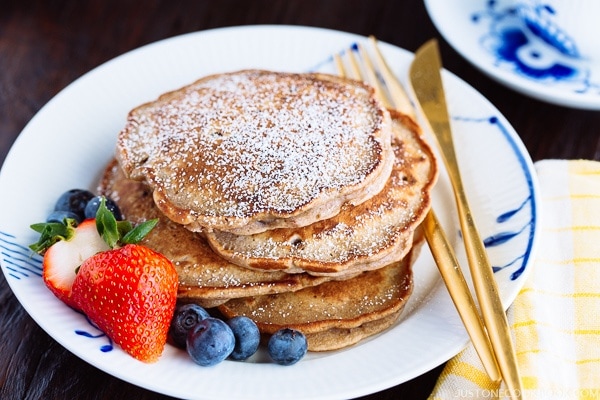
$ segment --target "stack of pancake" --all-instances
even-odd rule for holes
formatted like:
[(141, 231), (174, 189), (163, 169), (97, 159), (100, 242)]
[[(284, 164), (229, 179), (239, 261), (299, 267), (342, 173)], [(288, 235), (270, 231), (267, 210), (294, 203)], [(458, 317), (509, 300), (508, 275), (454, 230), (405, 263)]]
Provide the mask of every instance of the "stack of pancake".
[(247, 70), (208, 76), (132, 110), (117, 140), (116, 157), (106, 169), (98, 190), (116, 201), (127, 219), (135, 223), (157, 217), (161, 221), (144, 242), (172, 260), (180, 275), (180, 300), (216, 309), (226, 317), (245, 315), (253, 319), (266, 336), (285, 326), (300, 329), (307, 337), (310, 351), (321, 351), (342, 348), (385, 329), (396, 321), (413, 289), (411, 268), (422, 240), (418, 227), (431, 205), (430, 193), (437, 178), (437, 167), (433, 154), (421, 136), (418, 126), (408, 117), (384, 108), (375, 96), (373, 89), (363, 83), (320, 73), (300, 74), (255, 70)]

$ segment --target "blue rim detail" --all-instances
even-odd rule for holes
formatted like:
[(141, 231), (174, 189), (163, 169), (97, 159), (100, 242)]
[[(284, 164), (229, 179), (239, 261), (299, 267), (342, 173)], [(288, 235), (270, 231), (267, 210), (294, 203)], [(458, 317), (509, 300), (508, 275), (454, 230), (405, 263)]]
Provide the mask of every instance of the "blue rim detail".
[(16, 279), (20, 279), (28, 277), (32, 275), (42, 277), (42, 258), (30, 250), (30, 249), (16, 242), (16, 236), (0, 231), (0, 246), (3, 264), (8, 272), (8, 275)]
[(532, 253), (537, 221), (537, 205), (535, 201), (533, 177), (528, 168), (528, 163), (520, 151), (516, 142), (509, 132), (506, 126), (503, 125), (498, 117), (492, 116), (493, 117), (481, 118), (453, 117), (453, 119), (461, 121), (479, 123), (488, 123), (496, 127), (509, 144), (518, 161), (524, 176), (529, 194), (516, 208), (503, 213), (496, 218), (496, 222), (503, 223), (508, 221), (522, 211), (527, 204), (531, 207), (531, 215), (528, 222), (517, 231), (502, 231), (483, 239), (485, 247), (492, 247), (501, 245), (513, 239), (524, 232), (529, 226), (529, 232), (527, 244), (525, 252), (503, 266), (492, 266), (494, 272), (500, 271), (512, 266), (520, 260), (522, 261), (519, 267), (510, 275), (510, 279), (514, 281), (520, 277), (525, 270)]

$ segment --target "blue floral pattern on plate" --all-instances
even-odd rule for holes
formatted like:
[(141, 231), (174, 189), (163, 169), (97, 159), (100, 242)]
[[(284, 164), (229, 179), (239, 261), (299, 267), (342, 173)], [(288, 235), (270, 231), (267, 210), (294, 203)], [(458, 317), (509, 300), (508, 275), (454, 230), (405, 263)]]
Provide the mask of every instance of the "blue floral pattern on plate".
[(589, 91), (595, 91), (600, 94), (600, 83), (590, 81), (591, 73), (589, 63), (581, 57), (574, 42), (567, 33), (562, 30), (548, 18), (555, 11), (550, 7), (544, 4), (534, 8), (519, 2), (513, 5), (504, 6), (495, 1), (488, 1), (486, 9), (472, 14), (471, 19), (474, 24), (489, 23), (489, 32), (480, 38), (481, 46), (496, 57), (497, 65), (505, 64), (516, 72), (530, 79), (541, 81), (559, 82), (572, 85), (572, 90), (583, 93)]
[(523, 1), (501, 0), (490, 0), (483, 2), (475, 2), (468, 0), (457, 0), (453, 2), (446, 2), (442, 0), (425, 0), (426, 7), (433, 22), (444, 37), (462, 56), (493, 78), (513, 89), (535, 98), (552, 103), (572, 107), (588, 109), (600, 109), (600, 65), (581, 56), (574, 39), (553, 21), (556, 11), (542, 0), (534, 7)]

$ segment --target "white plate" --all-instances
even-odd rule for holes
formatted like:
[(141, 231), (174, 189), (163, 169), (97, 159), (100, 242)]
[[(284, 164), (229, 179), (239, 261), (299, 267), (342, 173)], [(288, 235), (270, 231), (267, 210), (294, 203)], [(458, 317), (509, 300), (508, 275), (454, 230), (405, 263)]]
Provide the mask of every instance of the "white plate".
[(559, 105), (583, 109), (600, 110), (600, 64), (566, 56), (561, 53), (528, 30), (517, 16), (515, 11), (520, 1), (512, 0), (482, 1), (462, 0), (449, 1), (443, 0), (425, 0), (426, 8), (435, 26), (454, 49), (475, 66), (492, 78), (512, 89), (534, 98)]
[[(428, 251), (424, 249), (415, 266), (415, 291), (399, 323), (384, 333), (345, 350), (319, 354), (310, 354), (294, 366), (284, 367), (270, 363), (259, 355), (249, 362), (226, 361), (212, 368), (196, 366), (184, 352), (168, 346), (158, 363), (146, 365), (128, 356), (92, 327), (83, 316), (66, 307), (45, 288), (40, 277), (40, 259), (31, 256), (26, 247), (37, 239), (37, 234), (28, 228), (31, 223), (44, 220), (60, 193), (74, 187), (94, 188), (100, 173), (113, 154), (117, 134), (131, 108), (207, 74), (251, 67), (290, 71), (334, 71), (331, 54), (349, 47), (364, 37), (335, 31), (302, 27), (276, 26), (249, 26), (212, 30), (179, 36), (142, 47), (104, 64), (75, 81), (48, 103), (28, 124), (10, 151), (0, 175), (0, 240), (2, 269), (10, 286), (23, 306), (42, 328), (67, 349), (96, 367), (123, 380), (157, 392), (183, 398), (306, 399), (352, 398), (385, 389), (425, 373), (458, 353), (469, 340)], [(488, 248), (493, 265), (501, 268), (496, 274), (505, 307), (513, 301), (526, 276), (537, 239), (538, 191), (531, 161), (516, 133), (498, 111), (476, 91), (454, 76), (444, 71), (458, 154), (475, 217), (485, 238), (491, 238)], [(459, 254), (459, 259), (464, 260), (450, 187), (444, 171), (436, 188), (434, 201), (438, 214)], [(398, 77), (405, 78), (412, 55), (406, 51), (382, 42), (382, 49)]]

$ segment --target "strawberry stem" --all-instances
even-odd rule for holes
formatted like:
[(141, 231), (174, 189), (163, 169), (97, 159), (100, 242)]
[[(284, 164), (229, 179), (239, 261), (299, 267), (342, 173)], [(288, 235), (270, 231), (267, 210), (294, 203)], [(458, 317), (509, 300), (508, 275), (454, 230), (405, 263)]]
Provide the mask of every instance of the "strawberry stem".
[(158, 219), (148, 220), (134, 227), (129, 221), (116, 221), (114, 215), (106, 206), (105, 198), (103, 196), (96, 214), (96, 222), (97, 230), (109, 247), (114, 248), (126, 244), (135, 244), (141, 241), (158, 223)]
[(95, 219), (98, 232), (110, 248), (115, 248), (118, 244), (120, 236), (117, 226), (117, 222), (113, 214), (106, 206), (106, 201), (104, 197), (102, 197), (100, 205), (97, 211)]
[(30, 225), (31, 229), (41, 234), (36, 243), (30, 245), (29, 248), (39, 254), (42, 254), (55, 243), (61, 240), (68, 240), (73, 236), (77, 222), (75, 219), (66, 218), (63, 223), (52, 222), (50, 223), (38, 223)]

